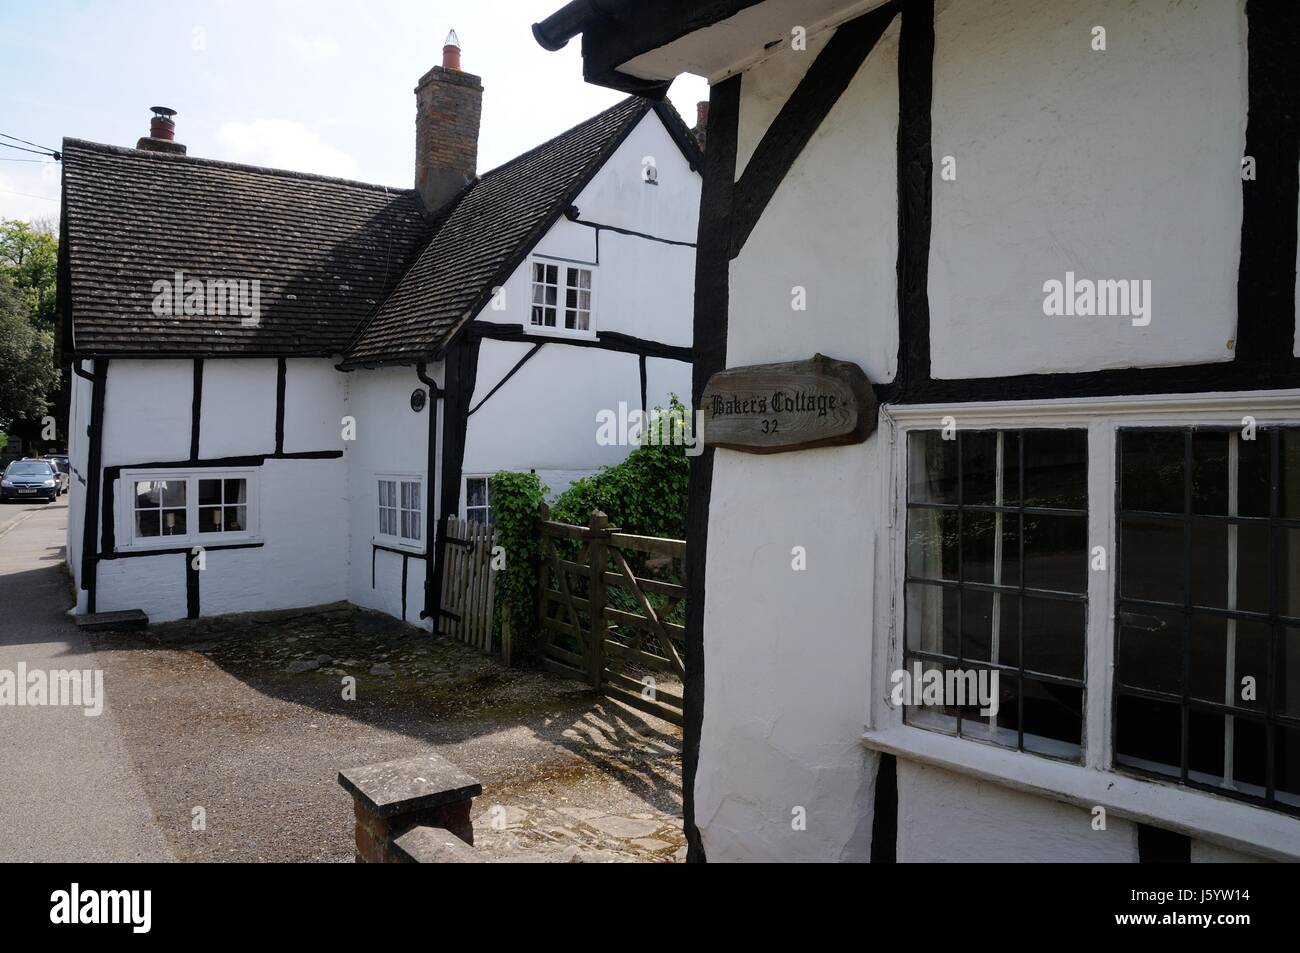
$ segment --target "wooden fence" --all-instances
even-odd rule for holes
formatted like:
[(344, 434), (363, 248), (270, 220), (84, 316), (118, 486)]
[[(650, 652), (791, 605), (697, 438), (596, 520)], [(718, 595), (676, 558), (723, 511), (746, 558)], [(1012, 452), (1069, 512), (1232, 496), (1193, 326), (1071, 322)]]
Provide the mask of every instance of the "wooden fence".
[(586, 680), (600, 692), (680, 725), (682, 721), (681, 685), (684, 679), (684, 541), (626, 534), (609, 525), (606, 515), (595, 510), (587, 527), (551, 521), (548, 507), (542, 505), (537, 522), (541, 545), (537, 609), (542, 660), (549, 669)]
[(494, 532), (492, 525), (449, 517), (446, 530), (441, 623), (441, 631), (485, 652), (491, 652), (494, 591), (494, 573), (491, 567)]

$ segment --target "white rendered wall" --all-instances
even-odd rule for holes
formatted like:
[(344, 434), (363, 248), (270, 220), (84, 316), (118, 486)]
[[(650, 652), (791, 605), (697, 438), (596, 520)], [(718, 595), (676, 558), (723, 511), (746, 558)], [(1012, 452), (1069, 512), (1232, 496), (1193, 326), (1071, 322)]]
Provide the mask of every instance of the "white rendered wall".
[[(356, 440), (348, 443), (347, 464), (351, 493), (346, 519), (350, 527), (347, 599), (356, 604), (402, 618), (402, 595), (401, 584), (403, 556), (385, 551), (372, 552), (378, 528), (377, 478), (382, 474), (426, 476), (429, 414), (440, 405), (431, 399), (418, 414), (411, 409), (410, 396), (416, 388), (424, 389), (412, 367), (387, 367), (370, 370), (357, 370), (347, 375), (347, 414), (356, 419)], [(410, 548), (413, 555), (407, 557), (406, 622), (428, 628), (431, 623), (418, 619), (424, 600), (425, 562), (421, 555), (437, 517), (435, 488), (426, 479), (424, 543)], [(434, 365), (428, 374), (442, 385), (442, 365)], [(374, 559), (374, 585), (371, 577), (372, 555)]]
[[(556, 493), (565, 489), (550, 482), (562, 474), (587, 475), (602, 465), (616, 465), (633, 449), (629, 446), (599, 446), (596, 440), (596, 413), (605, 407), (616, 412), (621, 401), (631, 408), (640, 408), (640, 379), (637, 355), (554, 343), (546, 345), (517, 371), (499, 391), (469, 418), (463, 473), (490, 474), (503, 470), (526, 471), (533, 469)], [(489, 340), (481, 342), (478, 376), (472, 406), (476, 406), (533, 345)]]
[[(888, 451), (878, 434), (859, 446), (763, 456), (716, 450), (709, 528), (704, 640), (705, 700), (695, 815), (709, 860), (866, 860), (870, 853), (872, 794), (878, 759), (858, 743), (868, 716), (877, 537), (884, 525), (880, 475), (888, 472)], [(890, 28), (790, 171), (732, 267), (727, 366), (808, 358), (818, 351), (858, 362), (875, 381), (892, 379), (897, 349), (896, 243), (897, 23)], [(771, 69), (791, 88), (800, 75), (777, 56), (742, 77), (741, 121), (776, 115), (771, 106), (747, 110), (749, 90), (756, 87), (765, 102), (783, 98), (764, 72)], [(791, 310), (792, 285), (808, 288), (808, 310)], [(806, 810), (806, 831), (791, 828), (795, 808)], [(807, 570), (792, 569), (795, 546), (806, 552)]]
[[(555, 496), (576, 479), (623, 460), (633, 447), (596, 444), (597, 412), (641, 408), (640, 368), (638, 355), (564, 343), (575, 338), (552, 332), (551, 340), (469, 419), (463, 474), (491, 474), (502, 470), (535, 471)], [(586, 264), (594, 269), (594, 332), (615, 332), (667, 345), (689, 347), (692, 339), (695, 248), (600, 230), (598, 247), (596, 230), (561, 218), (537, 243), (532, 254)], [(680, 242), (696, 241), (700, 182), (654, 112), (646, 115), (575, 200), (581, 219)], [(547, 333), (530, 325), (530, 261), (526, 261), (504, 282), (504, 308), (485, 307), (477, 320), (522, 326), (530, 335)], [(473, 406), (477, 406), (534, 344), (485, 340), (481, 344)], [(647, 357), (647, 404), (667, 406), (670, 393), (689, 398), (691, 368), (689, 362)], [(653, 156), (660, 184), (652, 186), (642, 180), (642, 159)]]
[[(256, 472), (260, 547), (225, 551), (210, 550), (199, 578), (200, 615), (308, 606), (347, 598), (348, 522), (348, 469), (344, 458), (319, 460), (267, 460)], [(120, 361), (110, 361), (105, 410), (103, 460), (105, 466), (182, 462), (190, 457), (193, 362), (188, 360)], [(276, 360), (205, 360), (201, 409), (199, 452), (203, 459), (267, 454), (274, 451), (277, 365)], [(99, 560), (97, 572), (97, 611), (140, 608), (156, 623), (187, 615), (185, 556), (169, 554)], [(286, 381), (286, 451), (341, 450), (338, 425), (328, 429), (326, 421), (340, 419), (344, 412), (343, 389), (328, 360), (290, 361)], [(130, 499), (129, 489), (120, 479), (114, 493), (118, 546), (126, 542), (121, 528)]]
[(1108, 816), (1105, 831), (1094, 830), (1091, 811), (1019, 792), (899, 758), (897, 765), (898, 797), (898, 862), (990, 862), (994, 863), (1037, 862), (1132, 862), (1137, 860), (1137, 828), (1132, 822)]
[[(1242, 0), (1101, 0), (1086, 4), (1021, 0), (947, 0), (937, 5), (933, 105), (933, 220), (929, 283), (934, 377), (956, 378), (1225, 361), (1232, 359), (1242, 207), (1241, 169), (1247, 106), (1245, 22)], [(1152, 306), (1150, 326), (1134, 327), (1128, 317), (1048, 317), (1043, 314), (1043, 282), (1065, 279), (1067, 270), (1084, 279), (1150, 279)], [(1094, 24), (1107, 28), (1107, 51), (1090, 49)], [(940, 178), (943, 156), (956, 159), (956, 181)]]
[(199, 456), (202, 460), (275, 452), (278, 364), (274, 359), (242, 359), (238, 360), (205, 360), (203, 368)]
[[(114, 360), (109, 361), (102, 440), (102, 464), (106, 467), (187, 460), (190, 454), (193, 383), (193, 362), (188, 360)], [(270, 413), (274, 417), (274, 403)]]
[[(837, 359), (856, 361), (874, 383), (894, 379), (898, 350), (897, 283), (897, 229), (898, 23), (896, 18), (784, 178), (730, 269), (731, 316), (728, 338), (728, 366), (808, 358), (819, 351)], [(801, 76), (790, 69), (789, 58), (813, 55), (786, 51), (741, 77), (741, 120), (766, 121), (775, 114), (770, 103), (782, 98), (766, 72), (776, 73), (792, 89)], [(751, 85), (763, 102), (747, 111)], [(805, 310), (794, 309), (798, 288), (803, 288)], [(761, 131), (745, 128), (749, 140), (761, 139)]]

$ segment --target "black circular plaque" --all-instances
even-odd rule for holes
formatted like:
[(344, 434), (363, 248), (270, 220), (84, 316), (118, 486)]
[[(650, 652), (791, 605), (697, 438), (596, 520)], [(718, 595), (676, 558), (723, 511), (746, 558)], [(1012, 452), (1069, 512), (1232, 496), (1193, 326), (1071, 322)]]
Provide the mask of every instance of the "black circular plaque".
[(418, 388), (412, 391), (410, 399), (410, 405), (413, 411), (418, 413), (424, 409), (427, 399), (426, 391)]

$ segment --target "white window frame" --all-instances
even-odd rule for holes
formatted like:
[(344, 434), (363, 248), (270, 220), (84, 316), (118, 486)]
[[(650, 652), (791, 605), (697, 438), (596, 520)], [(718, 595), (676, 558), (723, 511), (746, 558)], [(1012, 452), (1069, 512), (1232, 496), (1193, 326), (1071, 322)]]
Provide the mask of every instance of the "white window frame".
[[(132, 469), (120, 471), (118, 487), (118, 549), (125, 551), (139, 551), (216, 546), (234, 543), (260, 542), (259, 468), (168, 468), (164, 469)], [(185, 481), (187, 534), (155, 537), (140, 537), (136, 535), (135, 516), (135, 482), (164, 481)], [(242, 479), (246, 481), (247, 529), (239, 532), (198, 533), (199, 519), (198, 481), (210, 479)]]
[[(1173, 829), (1211, 842), (1281, 860), (1300, 860), (1300, 820), (1288, 814), (1179, 784), (1177, 780), (1134, 775), (1115, 768), (1112, 721), (1115, 656), (1115, 556), (1117, 548), (1116, 470), (1119, 429), (1133, 427), (1243, 426), (1243, 417), (1252, 416), (1259, 427), (1300, 425), (1300, 390), (1266, 392), (1163, 395), (1149, 397), (898, 406), (882, 408), (881, 438), (888, 442), (889, 478), (881, 481), (889, 538), (881, 582), (887, 586), (876, 629), (886, 634), (874, 643), (871, 701), (863, 743), (872, 749), (1091, 809), (1099, 804), (1118, 817)], [(904, 723), (902, 709), (889, 705), (890, 673), (903, 668), (905, 624), (907, 441), (912, 430), (942, 430), (948, 417), (962, 430), (1075, 428), (1088, 430), (1088, 548), (1105, 545), (1108, 571), (1088, 571), (1082, 764), (1068, 763), (1030, 752), (1021, 752)]]
[[(464, 474), (462, 478), (460, 498), (460, 510), (459, 515), (462, 520), (468, 520), (468, 513), (471, 508), (468, 504), (468, 481), (482, 479), (485, 484), (485, 494), (487, 501), (486, 508), (490, 519), (492, 511), (491, 490), (491, 474), (481, 474)], [(484, 509), (485, 507), (473, 507), (473, 509)]]
[[(531, 255), (528, 261), (528, 290), (526, 323), (525, 327), (530, 333), (596, 339), (598, 266), (594, 263), (541, 255)], [(541, 324), (534, 324), (532, 320), (533, 292), (536, 283), (533, 278), (533, 267), (537, 264), (555, 266), (557, 270), (557, 281), (556, 326), (552, 327)], [(582, 329), (565, 327), (566, 293), (569, 286), (570, 272), (585, 271), (591, 275), (590, 306), (588, 313), (588, 328)]]
[[(410, 472), (384, 472), (375, 474), (372, 497), (374, 528), (373, 541), (392, 547), (420, 553), (424, 552), (427, 539), (428, 513), (428, 494), (426, 490), (426, 482), (422, 473)], [(413, 482), (419, 485), (421, 503), (419, 513), (421, 538), (416, 540), (401, 536), (401, 515), (404, 511), (401, 502), (401, 486), (404, 482), (409, 483)], [(378, 491), (379, 484), (385, 481), (391, 481), (396, 483), (395, 493), (397, 534), (386, 534), (381, 531)], [(415, 512), (408, 509), (404, 512)]]

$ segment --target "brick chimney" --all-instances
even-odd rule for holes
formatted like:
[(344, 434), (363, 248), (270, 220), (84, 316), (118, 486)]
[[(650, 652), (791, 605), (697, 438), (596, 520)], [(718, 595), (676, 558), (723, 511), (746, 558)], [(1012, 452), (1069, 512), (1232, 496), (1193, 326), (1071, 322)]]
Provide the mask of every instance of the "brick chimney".
[(136, 149), (186, 155), (187, 147), (183, 144), (174, 141), (175, 133), (175, 122), (172, 117), (178, 114), (176, 110), (163, 106), (150, 107), (154, 115), (151, 120), (149, 136), (140, 138), (137, 143)]
[(705, 147), (706, 135), (708, 119), (709, 105), (709, 100), (697, 101), (697, 122), (694, 128), (690, 129), (702, 151)]
[(434, 67), (420, 79), (415, 90), (417, 100), (415, 186), (430, 212), (441, 206), (475, 176), (483, 90), (480, 77), (460, 70), (460, 45), (454, 29), (448, 35), (444, 45), (442, 65)]

